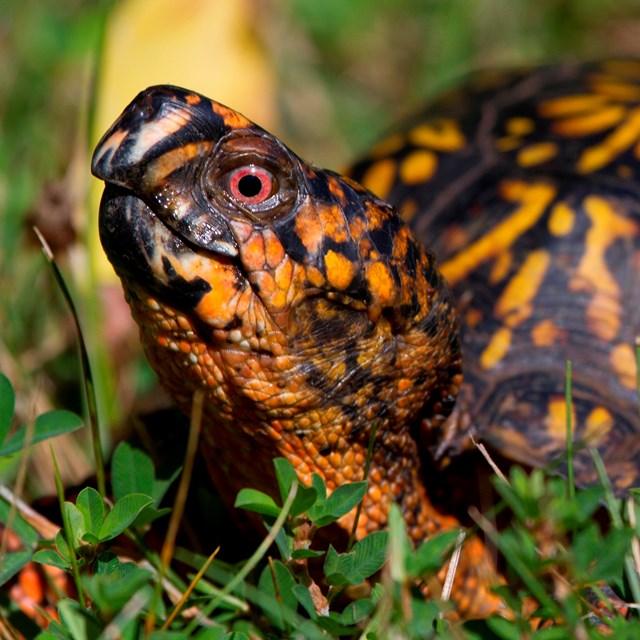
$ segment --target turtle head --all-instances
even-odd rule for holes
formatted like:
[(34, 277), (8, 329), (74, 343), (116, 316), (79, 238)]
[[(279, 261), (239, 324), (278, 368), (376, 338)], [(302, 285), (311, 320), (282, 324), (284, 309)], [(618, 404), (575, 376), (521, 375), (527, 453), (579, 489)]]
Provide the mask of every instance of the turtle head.
[(202, 96), (176, 87), (152, 87), (138, 95), (100, 141), (93, 158), (93, 173), (106, 182), (100, 213), (100, 231), (104, 249), (122, 280), (152, 364), (183, 407), (188, 407), (193, 389), (205, 386), (218, 419), (234, 420), (234, 429), (254, 434), (274, 433), (273, 442), (285, 432), (308, 433), (344, 448), (354, 445), (339, 434), (360, 433), (366, 450), (368, 428), (374, 419), (403, 433), (422, 418), (444, 417), (450, 410), (460, 381), (460, 360), (454, 312), (446, 285), (436, 270), (434, 258), (420, 246), (393, 208), (353, 181), (305, 163), (280, 141), (233, 110)]

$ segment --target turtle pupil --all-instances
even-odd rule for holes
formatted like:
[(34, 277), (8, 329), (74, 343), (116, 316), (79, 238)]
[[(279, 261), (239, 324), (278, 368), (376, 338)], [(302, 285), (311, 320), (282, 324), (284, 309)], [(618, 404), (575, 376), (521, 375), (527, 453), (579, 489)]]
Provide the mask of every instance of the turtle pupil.
[(237, 184), (238, 190), (243, 197), (252, 198), (258, 195), (262, 189), (262, 182), (260, 178), (254, 175), (246, 175), (241, 177)]

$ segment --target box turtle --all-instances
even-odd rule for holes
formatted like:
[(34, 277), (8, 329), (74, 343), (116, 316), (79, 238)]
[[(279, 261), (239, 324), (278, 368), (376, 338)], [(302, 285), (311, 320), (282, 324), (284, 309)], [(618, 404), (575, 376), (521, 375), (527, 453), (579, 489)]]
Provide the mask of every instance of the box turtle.
[[(100, 141), (93, 159), (93, 173), (106, 182), (99, 223), (103, 247), (121, 279), (147, 355), (162, 383), (186, 412), (196, 389), (206, 393), (202, 449), (215, 485), (229, 503), (245, 485), (273, 491), (272, 457), (286, 456), (306, 484), (317, 471), (332, 490), (343, 482), (362, 480), (372, 425), (376, 425), (368, 487), (357, 529), (358, 537), (385, 525), (390, 503), (399, 504), (416, 544), (436, 532), (460, 526), (448, 488), (439, 484), (437, 468), (465, 448), (470, 431), (504, 457), (528, 465), (558, 465), (566, 445), (565, 362), (573, 361), (573, 440), (598, 449), (619, 492), (637, 483), (640, 458), (634, 339), (640, 331), (640, 63), (629, 60), (585, 65), (557, 65), (521, 73), (477, 76), (467, 88), (447, 95), (404, 130), (381, 143), (345, 177), (304, 162), (277, 139), (240, 114), (199, 94), (171, 86), (153, 86), (138, 95)], [(490, 588), (499, 577), (481, 539), (471, 536), (463, 548), (451, 596), (461, 616), (478, 617), (501, 611), (503, 604)], [(575, 457), (577, 482), (590, 483), (597, 478), (588, 451), (578, 448)], [(355, 517), (350, 513), (339, 522), (348, 531)]]

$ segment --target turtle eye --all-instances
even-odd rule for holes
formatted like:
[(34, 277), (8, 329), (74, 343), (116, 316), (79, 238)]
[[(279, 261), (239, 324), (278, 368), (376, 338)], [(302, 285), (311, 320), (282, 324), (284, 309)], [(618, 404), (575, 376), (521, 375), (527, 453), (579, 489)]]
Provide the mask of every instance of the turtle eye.
[(229, 172), (227, 179), (228, 188), (231, 195), (240, 203), (252, 205), (263, 203), (277, 192), (278, 188), (278, 181), (272, 173), (264, 168), (256, 165), (247, 165), (235, 169)]

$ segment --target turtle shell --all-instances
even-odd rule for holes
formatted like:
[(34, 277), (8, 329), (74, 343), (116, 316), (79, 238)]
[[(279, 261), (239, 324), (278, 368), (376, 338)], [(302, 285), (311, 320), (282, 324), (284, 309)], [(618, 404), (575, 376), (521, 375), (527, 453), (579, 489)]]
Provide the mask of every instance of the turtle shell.
[[(617, 491), (638, 484), (640, 465), (640, 433), (635, 345), (640, 327), (640, 61), (622, 60), (583, 65), (564, 64), (513, 74), (478, 74), (464, 88), (444, 96), (407, 128), (383, 141), (350, 169), (351, 176), (400, 209), (419, 239), (435, 253), (456, 298), (461, 327), (464, 380), (454, 413), (445, 427), (444, 441), (435, 443), (439, 454), (460, 448), (469, 427), (504, 456), (529, 465), (565, 465), (568, 425), (572, 428), (576, 477), (581, 484), (597, 480), (590, 448), (597, 448)], [(567, 362), (571, 362), (571, 409), (566, 410)]]

